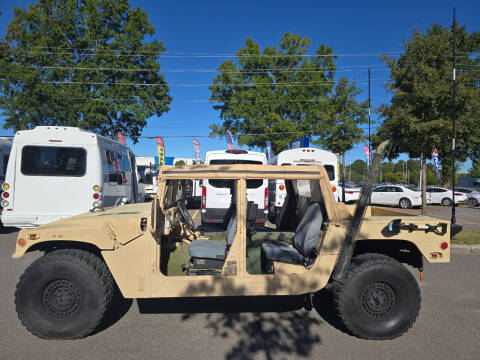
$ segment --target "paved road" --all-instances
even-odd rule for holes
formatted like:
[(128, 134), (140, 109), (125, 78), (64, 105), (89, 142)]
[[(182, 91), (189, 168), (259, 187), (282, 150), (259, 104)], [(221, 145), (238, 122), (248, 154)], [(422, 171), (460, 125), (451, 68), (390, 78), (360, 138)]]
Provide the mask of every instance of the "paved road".
[(144, 313), (140, 313), (138, 302), (125, 301), (116, 305), (116, 314), (102, 331), (85, 339), (74, 341), (45, 341), (32, 336), (22, 326), (16, 316), (13, 303), (13, 296), (18, 278), (24, 270), (38, 255), (30, 254), (19, 260), (11, 259), (16, 232), (0, 234), (0, 308), (2, 312), (0, 319), (0, 359), (29, 359), (38, 358), (61, 359), (233, 359), (370, 359), (374, 358), (391, 359), (478, 359), (480, 324), (480, 256), (455, 252), (451, 264), (425, 266), (424, 280), (421, 285), (423, 300), (421, 313), (414, 327), (400, 339), (385, 342), (365, 341), (350, 336), (335, 328), (336, 322), (331, 316), (328, 297), (321, 296), (316, 300), (317, 310), (307, 312), (301, 308), (301, 301), (297, 298), (260, 298), (216, 300), (160, 300), (141, 305)]
[[(480, 231), (480, 207), (472, 208), (471, 207), (457, 206), (456, 209), (456, 220), (457, 224), (462, 225), (466, 229), (471, 229), (475, 230)], [(427, 205), (427, 215), (449, 220), (451, 219), (451, 207), (444, 206), (438, 205)], [(420, 214), (421, 209), (410, 209), (406, 211), (416, 214)]]

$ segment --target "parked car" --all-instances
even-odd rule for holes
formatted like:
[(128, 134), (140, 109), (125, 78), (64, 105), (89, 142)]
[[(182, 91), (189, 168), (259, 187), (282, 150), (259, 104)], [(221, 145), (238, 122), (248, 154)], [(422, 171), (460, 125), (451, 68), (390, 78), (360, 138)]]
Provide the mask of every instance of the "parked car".
[[(448, 189), (440, 187), (433, 186), (429, 186), (426, 190), (427, 200), (427, 204), (440, 204), (446, 206), (451, 206), (452, 202), (452, 191)], [(455, 204), (467, 203), (467, 197), (465, 194), (455, 191)]]
[(398, 206), (405, 209), (413, 207), (421, 206), (422, 201), (420, 192), (412, 190), (406, 187), (397, 185), (388, 185), (384, 186), (378, 186), (372, 190), (371, 199), (371, 204), (378, 204), (383, 205)]
[[(351, 203), (355, 202), (359, 199), (361, 190), (361, 187), (354, 187), (348, 184), (345, 184), (345, 203)], [(342, 187), (342, 183), (339, 184), (340, 190), (339, 192), (340, 196), (340, 202), (342, 199), (342, 193), (341, 189)]]
[(455, 190), (466, 195), (467, 197), (467, 204), (472, 207), (477, 207), (480, 203), (480, 191), (464, 188), (456, 188)]

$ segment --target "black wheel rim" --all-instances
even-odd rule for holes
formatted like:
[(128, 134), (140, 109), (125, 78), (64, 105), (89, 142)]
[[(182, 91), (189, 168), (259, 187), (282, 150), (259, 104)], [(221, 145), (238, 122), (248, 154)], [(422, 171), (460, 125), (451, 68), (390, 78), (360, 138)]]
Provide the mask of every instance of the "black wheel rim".
[(55, 279), (48, 284), (44, 289), (42, 295), (42, 301), (45, 309), (52, 315), (58, 318), (64, 319), (70, 317), (78, 310), (80, 303), (80, 293), (75, 283), (67, 279)]
[(377, 282), (372, 284), (365, 288), (361, 296), (361, 307), (365, 314), (371, 318), (376, 319), (382, 318), (392, 312), (395, 307), (397, 302), (395, 293), (392, 287), (385, 283), (381, 282)]

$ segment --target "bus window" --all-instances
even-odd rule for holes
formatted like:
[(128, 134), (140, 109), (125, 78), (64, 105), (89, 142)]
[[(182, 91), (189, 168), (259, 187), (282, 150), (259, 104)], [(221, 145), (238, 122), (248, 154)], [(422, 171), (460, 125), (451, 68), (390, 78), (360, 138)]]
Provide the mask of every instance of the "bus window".
[(86, 152), (84, 148), (62, 147), (40, 146), (26, 146), (22, 148), (21, 173), (28, 176), (81, 176), (85, 175), (86, 167)]

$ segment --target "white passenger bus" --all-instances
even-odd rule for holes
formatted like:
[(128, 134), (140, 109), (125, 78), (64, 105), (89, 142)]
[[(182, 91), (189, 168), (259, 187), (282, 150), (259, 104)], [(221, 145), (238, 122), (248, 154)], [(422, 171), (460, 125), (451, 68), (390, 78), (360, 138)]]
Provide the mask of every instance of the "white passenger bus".
[(12, 146), (12, 144), (13, 140), (4, 137), (0, 137), (0, 183), (3, 183), (5, 179), (6, 171), (9, 158)]
[[(225, 217), (231, 204), (231, 194), (232, 180), (215, 179), (209, 180), (201, 180), (200, 183), (202, 191), (201, 208), (201, 218), (203, 224), (213, 223), (218, 224), (225, 224), (229, 222)], [(241, 150), (220, 150), (207, 152), (205, 158), (205, 164), (215, 165), (232, 164), (253, 164), (266, 165), (267, 162), (265, 153)], [(247, 199), (256, 203), (258, 207), (256, 219), (257, 223), (262, 224), (265, 222), (268, 211), (268, 180), (247, 180)]]
[[(338, 201), (339, 197), (339, 188), (338, 184), (339, 180), (339, 175), (338, 158), (336, 154), (328, 151), (312, 148), (296, 148), (283, 151), (268, 161), (268, 165), (276, 165), (280, 166), (285, 165), (295, 165), (299, 166), (318, 165), (323, 165), (329, 177), (333, 192), (334, 192), (335, 201)], [(269, 218), (273, 222), (278, 211), (283, 205), (285, 199), (286, 193), (285, 185), (283, 180), (269, 180)]]
[(14, 138), (4, 184), (1, 204), (3, 208), (1, 219), (5, 226), (32, 227), (60, 219), (84, 213), (94, 209), (117, 205), (126, 202), (139, 202), (143, 200), (143, 194), (138, 193), (137, 173), (134, 154), (125, 146), (111, 139), (73, 127), (53, 126), (38, 126), (32, 130), (18, 131)]

